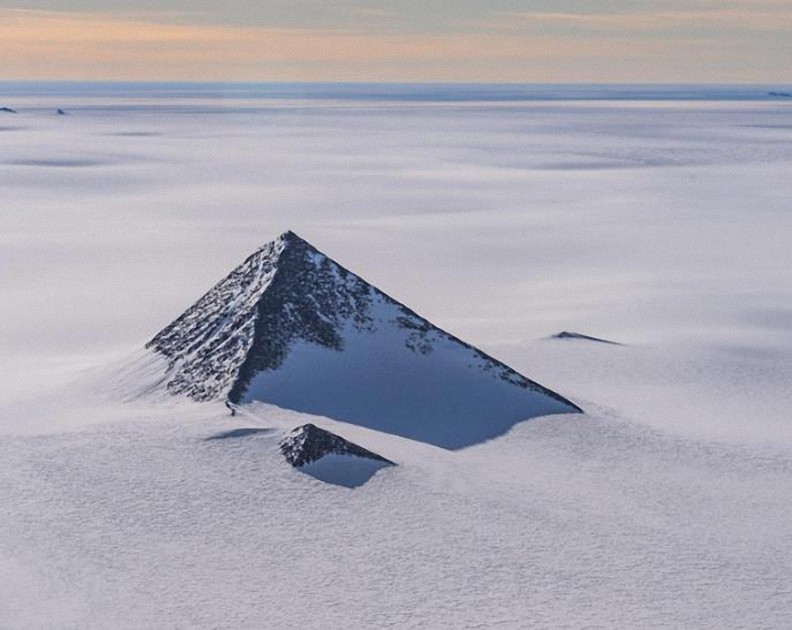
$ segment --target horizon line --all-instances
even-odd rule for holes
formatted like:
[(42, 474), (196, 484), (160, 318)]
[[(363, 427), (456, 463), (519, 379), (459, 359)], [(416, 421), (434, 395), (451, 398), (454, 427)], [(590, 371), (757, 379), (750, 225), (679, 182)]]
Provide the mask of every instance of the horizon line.
[(116, 79), (94, 78), (77, 79), (47, 78), (24, 79), (0, 77), (0, 83), (10, 84), (17, 83), (39, 84), (46, 83), (79, 84), (150, 85), (305, 85), (328, 86), (334, 85), (365, 86), (432, 86), (436, 85), (451, 86), (561, 86), (580, 87), (587, 86), (620, 87), (759, 87), (792, 86), (792, 82), (706, 82), (682, 81), (678, 82), (660, 81), (647, 81), (625, 82), (603, 81), (582, 82), (578, 81), (467, 81), (449, 80), (379, 81), (350, 81), (272, 80), (266, 79), (248, 80), (142, 79)]

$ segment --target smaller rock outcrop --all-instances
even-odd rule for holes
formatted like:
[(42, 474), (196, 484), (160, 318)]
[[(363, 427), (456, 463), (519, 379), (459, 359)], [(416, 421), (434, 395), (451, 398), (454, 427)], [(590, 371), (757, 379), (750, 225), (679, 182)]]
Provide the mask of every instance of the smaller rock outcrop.
[(352, 456), (371, 460), (388, 465), (395, 465), (395, 463), (379, 455), (350, 442), (335, 434), (309, 423), (293, 430), (280, 441), (280, 451), (288, 462), (293, 466), (299, 468), (317, 461), (329, 455)]
[(7, 107), (0, 107), (0, 112), (10, 113), (15, 114), (17, 113), (17, 111), (11, 108)]

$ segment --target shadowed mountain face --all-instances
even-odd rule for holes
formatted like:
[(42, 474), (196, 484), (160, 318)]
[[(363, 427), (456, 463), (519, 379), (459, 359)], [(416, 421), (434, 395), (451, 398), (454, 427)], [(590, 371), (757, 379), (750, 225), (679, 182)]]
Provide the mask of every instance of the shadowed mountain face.
[(581, 411), (575, 405), (440, 329), (347, 270), (289, 231), (256, 252), (146, 346), (168, 359), (167, 389), (175, 394), (183, 394), (200, 401), (225, 398), (237, 404), (259, 401), (317, 415), (322, 415), (449, 448), (461, 448), (502, 434), (517, 422), (540, 415)]

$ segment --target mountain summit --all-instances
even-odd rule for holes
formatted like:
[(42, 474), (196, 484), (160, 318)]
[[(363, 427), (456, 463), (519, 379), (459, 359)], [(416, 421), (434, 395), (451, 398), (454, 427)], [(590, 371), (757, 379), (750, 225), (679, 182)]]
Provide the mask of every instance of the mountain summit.
[(580, 412), (573, 403), (528, 379), (498, 361), (440, 329), (340, 265), (290, 231), (263, 246), (150, 341), (146, 347), (168, 360), (164, 381), (169, 392), (185, 395), (199, 401), (225, 399), (237, 404), (260, 401), (295, 410), (325, 416), (449, 448), (459, 448), (499, 435), (521, 420), (546, 414)]

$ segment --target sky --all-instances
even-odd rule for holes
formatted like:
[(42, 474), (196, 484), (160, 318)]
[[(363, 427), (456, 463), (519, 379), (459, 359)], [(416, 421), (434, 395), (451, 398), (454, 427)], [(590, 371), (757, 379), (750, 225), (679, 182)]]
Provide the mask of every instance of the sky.
[(0, 0), (0, 80), (49, 79), (94, 80), (316, 81), (392, 81), (634, 83), (785, 83), (792, 77), (792, 0), (407, 0), (222, 0), (60, 0), (38, 1)]

